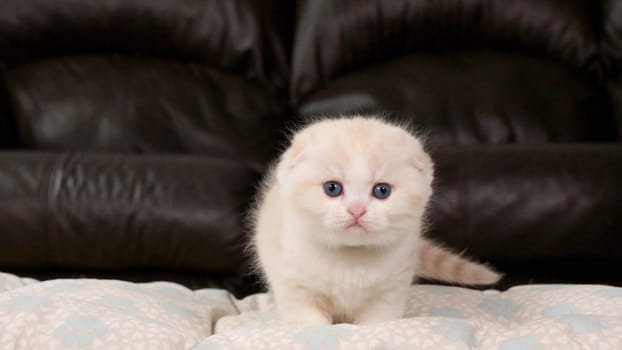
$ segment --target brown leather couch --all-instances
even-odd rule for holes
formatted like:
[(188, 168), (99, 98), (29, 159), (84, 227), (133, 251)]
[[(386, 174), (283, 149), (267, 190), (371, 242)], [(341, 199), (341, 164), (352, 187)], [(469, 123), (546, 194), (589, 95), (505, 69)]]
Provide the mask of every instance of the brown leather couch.
[(557, 282), (622, 284), (622, 159), (619, 75), (622, 56), (622, 1), (581, 0), (261, 0), (5, 0), (0, 8), (0, 270), (38, 278), (71, 277), (119, 278), (142, 281), (167, 279), (195, 287), (217, 286), (230, 289), (240, 296), (261, 289), (243, 253), (245, 239), (244, 216), (258, 181), (284, 141), (284, 129), (317, 114), (381, 113), (391, 119), (410, 120), (426, 135), (437, 165), (438, 182), (430, 213), (430, 235), (452, 247), (493, 264), (508, 274), (501, 287), (522, 283)]

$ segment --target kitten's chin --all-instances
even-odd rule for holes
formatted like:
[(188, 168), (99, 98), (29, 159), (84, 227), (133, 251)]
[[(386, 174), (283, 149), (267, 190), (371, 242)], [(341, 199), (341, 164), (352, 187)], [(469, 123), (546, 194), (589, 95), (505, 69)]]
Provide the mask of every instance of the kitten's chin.
[(345, 239), (341, 240), (339, 246), (353, 248), (378, 248), (383, 247), (390, 246), (394, 244), (394, 240), (370, 239)]
[(320, 237), (317, 237), (326, 245), (334, 247), (365, 247), (369, 248), (374, 247), (381, 247), (395, 244), (398, 239), (392, 235), (388, 234), (385, 232), (373, 232), (363, 226), (353, 226), (355, 227), (343, 228), (336, 230), (331, 230)]

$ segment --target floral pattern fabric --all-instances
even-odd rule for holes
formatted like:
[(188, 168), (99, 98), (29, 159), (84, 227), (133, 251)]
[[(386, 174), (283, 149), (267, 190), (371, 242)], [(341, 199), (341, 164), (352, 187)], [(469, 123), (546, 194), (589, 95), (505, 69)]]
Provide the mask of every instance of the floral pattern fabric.
[(40, 282), (0, 272), (0, 349), (177, 349), (204, 350), (227, 349), (293, 349), (326, 350), (349, 349), (392, 350), (421, 349), (498, 349), (505, 350), (528, 349), (622, 349), (622, 288), (598, 285), (541, 285), (521, 286), (502, 292), (491, 290), (481, 292), (463, 288), (428, 285), (412, 285), (407, 315), (402, 319), (366, 326), (343, 324), (302, 328), (291, 328), (282, 325), (269, 294), (256, 294), (239, 301), (224, 290), (208, 289), (193, 291), (177, 284), (162, 282), (139, 284), (110, 280), (75, 279)]

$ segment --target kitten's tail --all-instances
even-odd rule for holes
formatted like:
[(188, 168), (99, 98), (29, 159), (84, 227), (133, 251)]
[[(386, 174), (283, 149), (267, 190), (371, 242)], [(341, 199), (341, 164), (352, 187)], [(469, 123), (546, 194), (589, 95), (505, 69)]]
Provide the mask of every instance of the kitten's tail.
[(501, 274), (486, 266), (469, 260), (460, 256), (460, 255), (441, 247), (426, 239), (421, 239), (418, 249), (418, 271), (417, 276), (451, 283), (455, 283), (469, 285), (487, 285), (496, 283), (502, 278)]

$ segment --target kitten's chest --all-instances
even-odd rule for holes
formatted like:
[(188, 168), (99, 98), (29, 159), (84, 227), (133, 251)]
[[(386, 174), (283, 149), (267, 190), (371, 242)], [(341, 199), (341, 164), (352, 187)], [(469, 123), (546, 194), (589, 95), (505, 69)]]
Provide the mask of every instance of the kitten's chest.
[(414, 264), (407, 250), (399, 251), (392, 254), (371, 254), (346, 252), (340, 255), (334, 252), (318, 251), (307, 249), (303, 251), (298, 251), (286, 257), (285, 266), (288, 266), (290, 278), (297, 279), (301, 285), (305, 285), (320, 292), (331, 295), (339, 295), (348, 294), (352, 296), (359, 291), (363, 291), (386, 285), (397, 279), (410, 279), (414, 273)]
[(291, 281), (298, 285), (313, 291), (319, 295), (325, 297), (330, 304), (334, 315), (348, 320), (355, 311), (366, 305), (379, 296), (404, 284), (409, 284), (414, 274), (414, 266), (410, 266), (408, 257), (400, 261), (397, 255), (389, 255), (377, 257), (363, 257), (359, 259), (348, 256), (317, 254), (300, 259), (300, 255), (286, 264), (289, 270)]

